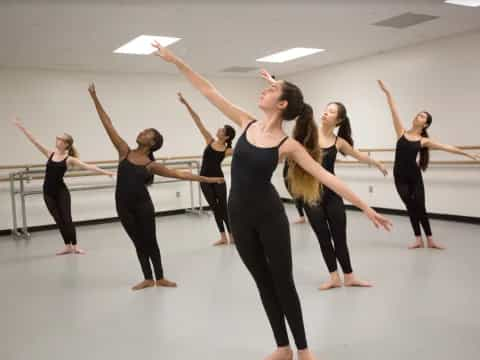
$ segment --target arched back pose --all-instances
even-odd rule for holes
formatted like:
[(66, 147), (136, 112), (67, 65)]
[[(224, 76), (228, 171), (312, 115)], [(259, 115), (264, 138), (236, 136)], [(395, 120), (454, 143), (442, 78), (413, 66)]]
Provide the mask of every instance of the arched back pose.
[[(203, 154), (200, 176), (225, 177), (221, 167), (221, 163), (226, 156), (231, 156), (233, 152), (232, 147), (232, 142), (235, 136), (235, 129), (228, 124), (217, 130), (215, 139), (212, 135), (206, 128), (198, 115), (184, 98), (181, 93), (178, 93), (180, 102), (184, 104), (191, 116), (204, 139), (206, 144)], [(201, 183), (201, 189), (205, 198), (213, 212), (218, 229), (221, 235), (220, 240), (216, 241), (213, 245), (221, 245), (228, 244), (225, 228), (226, 227), (229, 233), (230, 242), (234, 242), (231, 233), (227, 207), (227, 189), (225, 183), (218, 184), (214, 183)]]
[(48, 209), (60, 231), (65, 244), (65, 248), (57, 253), (57, 255), (63, 255), (72, 253), (79, 254), (85, 253), (77, 244), (76, 230), (72, 220), (71, 209), (71, 198), (70, 193), (63, 179), (68, 168), (78, 168), (92, 171), (112, 177), (114, 173), (102, 169), (94, 165), (85, 163), (78, 159), (78, 153), (73, 145), (74, 141), (72, 136), (66, 133), (56, 136), (55, 149), (49, 149), (38, 142), (31, 132), (24, 127), (18, 118), (14, 122), (15, 126), (21, 130), (32, 143), (48, 160), (46, 164), (46, 171), (43, 186), (43, 195), (45, 203)]
[[(301, 199), (297, 199), (293, 198), (294, 202), (299, 218), (292, 223), (297, 224), (302, 224), (306, 222), (304, 212), (305, 205)], [(288, 159), (285, 159), (284, 164), (283, 171), (282, 173), (284, 181), (284, 185), (291, 195), (290, 187), (288, 179)]]
[[(224, 182), (223, 178), (209, 178), (195, 175), (190, 173), (168, 168), (156, 162), (153, 154), (163, 146), (163, 136), (155, 129), (151, 128), (141, 131), (136, 138), (137, 147), (132, 150), (115, 129), (110, 118), (103, 108), (97, 96), (93, 83), (88, 89), (102, 123), (111, 141), (119, 153), (119, 163), (117, 177), (117, 183), (115, 196), (117, 213), (124, 228), (134, 244), (145, 280), (134, 286), (132, 290), (138, 290), (153, 286), (176, 287), (175, 283), (165, 279), (156, 234), (155, 213), (154, 206), (147, 188), (147, 184), (152, 184), (154, 174), (164, 177), (207, 182)], [(151, 265), (153, 265), (156, 281), (153, 280)]]
[(294, 337), (300, 360), (310, 360), (316, 358), (308, 349), (300, 303), (295, 286), (292, 271), (292, 261), (288, 220), (281, 200), (271, 181), (271, 177), (280, 159), (286, 156), (299, 164), (311, 176), (310, 187), (313, 191), (305, 189), (305, 199), (318, 198), (318, 181), (322, 182), (364, 210), (366, 215), (378, 226), (389, 227), (389, 222), (370, 208), (354, 194), (339, 180), (322, 168), (316, 161), (311, 158), (303, 146), (286, 135), (282, 128), (283, 120), (295, 120), (313, 124), (313, 112), (311, 107), (304, 102), (302, 93), (298, 87), (286, 81), (274, 82), (262, 92), (258, 105), (265, 115), (264, 120), (258, 121), (251, 115), (225, 99), (210, 82), (194, 71), (184, 62), (169, 50), (156, 43), (157, 53), (164, 61), (174, 64), (183, 75), (217, 108), (244, 130), (234, 149), (231, 172), (232, 180), (228, 206), (232, 230), (240, 257), (254, 278), (275, 337), (278, 348), (266, 359), (271, 360), (293, 360), (293, 353), (290, 347), (285, 320), (287, 321)]
[[(401, 198), (405, 205), (414, 231), (415, 241), (409, 248), (412, 249), (423, 248), (424, 244), (422, 239), (420, 225), (422, 226), (427, 240), (427, 247), (437, 249), (445, 249), (433, 240), (432, 233), (425, 205), (425, 193), (423, 179), (421, 171), (426, 171), (429, 161), (429, 149), (443, 150), (450, 153), (462, 155), (475, 160), (480, 158), (467, 153), (456, 147), (449, 145), (441, 144), (429, 138), (426, 130), (432, 125), (432, 115), (425, 110), (417, 114), (413, 120), (411, 127), (407, 131), (404, 127), (395, 103), (391, 94), (383, 82), (379, 79), (378, 83), (381, 89), (385, 93), (392, 115), (393, 123), (397, 138), (394, 169), (395, 186)], [(419, 154), (419, 159), (417, 164), (417, 158)]]
[[(305, 206), (306, 214), (319, 242), (322, 254), (330, 274), (330, 280), (321, 285), (320, 289), (324, 290), (343, 286), (337, 270), (337, 261), (339, 262), (344, 274), (344, 286), (371, 286), (370, 283), (357, 279), (354, 275), (351, 263), (349, 251), (347, 244), (346, 221), (346, 213), (343, 199), (327, 187), (323, 187), (321, 199), (317, 204)], [(371, 158), (367, 154), (360, 152), (353, 147), (353, 142), (350, 121), (346, 108), (341, 102), (332, 102), (327, 105), (321, 119), (321, 125), (318, 132), (318, 142), (322, 152), (321, 165), (330, 173), (335, 174), (335, 164), (338, 151), (345, 156), (349, 155), (361, 162), (374, 165), (386, 176), (388, 171), (381, 163)], [(302, 143), (304, 138), (309, 135), (294, 128), (294, 138)], [(334, 131), (338, 126), (337, 136)]]

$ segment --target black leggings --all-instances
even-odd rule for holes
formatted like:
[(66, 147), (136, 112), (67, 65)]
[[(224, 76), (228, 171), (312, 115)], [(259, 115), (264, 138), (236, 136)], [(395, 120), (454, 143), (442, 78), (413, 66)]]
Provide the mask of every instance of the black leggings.
[(227, 208), (227, 191), (225, 183), (221, 184), (201, 183), (200, 185), (203, 194), (214, 214), (215, 220), (218, 228), (221, 233), (225, 232), (224, 223), (230, 233), (230, 225)]
[(321, 202), (316, 206), (305, 206), (307, 217), (318, 239), (324, 260), (330, 273), (337, 271), (337, 259), (341, 266), (344, 274), (349, 274), (353, 272), (351, 264), (349, 252), (346, 239), (346, 214), (344, 204), (342, 199), (335, 195), (329, 194), (329, 196), (324, 196)]
[(420, 176), (410, 179), (403, 178), (399, 176), (395, 176), (395, 184), (397, 191), (406, 207), (415, 236), (421, 236), (420, 223), (422, 226), (426, 236), (432, 236), (432, 232), (426, 210), (424, 185), (421, 173)]
[(156, 236), (156, 231), (154, 207), (152, 201), (146, 201), (139, 203), (127, 204), (117, 200), (116, 202), (117, 210), (121, 223), (134, 244), (145, 280), (153, 280), (153, 277), (150, 262), (152, 263), (155, 273), (156, 280), (163, 279), (163, 271), (160, 252)]
[(290, 237), (288, 220), (284, 210), (278, 214), (259, 217), (252, 215), (247, 208), (240, 213), (230, 213), (232, 229), (236, 242), (236, 247), (242, 260), (253, 277), (258, 288), (262, 302), (274, 334), (277, 346), (287, 346), (289, 342), (285, 320), (287, 320), (293, 335), (298, 349), (305, 349), (307, 344), (300, 301), (295, 287), (292, 270), (292, 261)]
[(54, 194), (51, 194), (44, 192), (44, 200), (49, 211), (56, 223), (60, 231), (65, 244), (68, 245), (76, 245), (77, 243), (75, 227), (72, 220), (71, 209), (71, 199), (69, 191), (66, 187), (59, 187)]

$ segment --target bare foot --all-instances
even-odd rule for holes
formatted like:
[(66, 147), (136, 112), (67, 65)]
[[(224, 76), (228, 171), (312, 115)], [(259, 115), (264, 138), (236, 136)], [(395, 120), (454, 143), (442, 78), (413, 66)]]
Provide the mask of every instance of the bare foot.
[(315, 360), (317, 359), (313, 353), (310, 350), (306, 349), (304, 350), (299, 350), (298, 353), (298, 360)]
[(229, 244), (230, 244), (234, 245), (235, 243), (233, 235), (230, 233), (229, 236)]
[(440, 250), (442, 250), (447, 249), (444, 246), (440, 245), (439, 244), (434, 242), (433, 240), (429, 240), (428, 242), (427, 240), (427, 244), (428, 248)]
[(228, 244), (228, 240), (225, 238), (221, 238), (221, 239), (213, 243), (213, 246), (219, 246), (226, 245)]
[(345, 277), (344, 281), (344, 285), (348, 287), (372, 287), (373, 285), (371, 283), (357, 279), (353, 274), (346, 274)]
[(290, 347), (280, 347), (271, 354), (264, 359), (265, 360), (293, 360), (293, 352)]
[(80, 248), (76, 247), (74, 247), (74, 253), (77, 254), (82, 255), (86, 254), (86, 252)]
[(71, 246), (67, 246), (62, 250), (57, 252), (56, 255), (59, 256), (73, 253), (73, 248)]
[(146, 288), (153, 287), (155, 284), (154, 280), (145, 280), (141, 282), (133, 287), (132, 286), (132, 290), (136, 291), (137, 290), (141, 290)]
[(417, 239), (413, 244), (408, 246), (408, 249), (415, 249), (424, 248), (424, 244), (422, 240), (421, 239), (419, 240)]
[(293, 224), (302, 224), (306, 223), (306, 221), (305, 217), (300, 217), (300, 218), (293, 222)]
[(161, 279), (157, 280), (156, 279), (155, 285), (158, 287), (177, 287), (177, 284), (174, 282), (168, 280), (164, 278)]
[(324, 283), (320, 286), (319, 290), (327, 290), (331, 289), (338, 288), (342, 287), (342, 282), (339, 280), (332, 280), (332, 279)]
[(330, 280), (322, 284), (319, 289), (322, 290), (327, 290), (335, 288), (338, 288), (342, 286), (342, 283), (339, 276), (338, 272), (332, 272), (334, 273), (330, 273)]

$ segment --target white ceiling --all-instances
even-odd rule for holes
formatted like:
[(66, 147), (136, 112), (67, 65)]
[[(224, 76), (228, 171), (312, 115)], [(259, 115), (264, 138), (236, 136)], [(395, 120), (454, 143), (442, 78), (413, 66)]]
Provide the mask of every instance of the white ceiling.
[[(326, 52), (288, 63), (268, 66), (275, 74), (288, 74), (381, 52), (480, 28), (480, 8), (468, 8), (444, 4), (443, 0), (328, 0), (261, 0), (206, 0), (159, 1), (147, 0), (132, 1), (122, 0), (86, 0), (70, 1), (50, 0), (10, 1), (0, 0), (0, 66), (76, 70), (123, 72), (175, 72), (172, 67), (151, 56), (134, 56), (113, 54), (112, 51), (127, 41), (141, 34), (178, 36), (185, 39), (171, 47), (196, 69), (207, 74), (221, 74), (222, 69), (233, 66), (260, 66), (255, 59), (283, 49), (299, 46), (326, 48)], [(439, 19), (401, 30), (372, 26), (371, 24), (407, 12), (413, 12), (439, 16)]]

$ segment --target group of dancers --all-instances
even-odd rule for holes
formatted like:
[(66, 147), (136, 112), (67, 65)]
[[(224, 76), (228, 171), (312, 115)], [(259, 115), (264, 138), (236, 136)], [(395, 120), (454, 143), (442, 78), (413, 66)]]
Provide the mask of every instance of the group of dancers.
[[(352, 156), (362, 162), (371, 164), (387, 176), (385, 165), (354, 149), (349, 116), (345, 105), (339, 102), (327, 103), (319, 125), (315, 122), (313, 109), (304, 99), (301, 89), (291, 82), (276, 79), (264, 70), (261, 75), (269, 84), (261, 93), (258, 105), (265, 116), (259, 120), (227, 99), (208, 81), (167, 48), (154, 42), (155, 54), (168, 63), (175, 65), (181, 74), (218, 109), (241, 129), (241, 134), (234, 148), (235, 129), (228, 124), (212, 135), (181, 93), (178, 100), (185, 106), (206, 143), (200, 175), (168, 168), (154, 160), (154, 153), (162, 147), (164, 137), (154, 128), (145, 129), (137, 135), (135, 148), (131, 149), (115, 128), (99, 99), (93, 83), (88, 90), (102, 124), (119, 156), (115, 196), (117, 213), (124, 228), (134, 244), (144, 277), (132, 290), (139, 290), (154, 286), (175, 287), (176, 283), (165, 278), (156, 234), (154, 206), (146, 186), (152, 183), (154, 175), (200, 182), (202, 191), (214, 215), (221, 238), (214, 245), (234, 243), (243, 262), (255, 281), (278, 347), (266, 360), (292, 360), (293, 354), (287, 332), (287, 322), (292, 333), (300, 360), (311, 360), (316, 358), (308, 348), (300, 302), (293, 278), (289, 222), (281, 199), (270, 180), (279, 162), (285, 160), (284, 175), (286, 184), (300, 211), (304, 211), (318, 239), (330, 276), (330, 280), (320, 286), (322, 290), (345, 286), (372, 286), (354, 275), (347, 243), (344, 198), (360, 209), (377, 228), (391, 229), (391, 222), (371, 208), (334, 175), (337, 153)], [(432, 116), (426, 110), (417, 114), (408, 130), (403, 127), (392, 96), (383, 83), (378, 81), (387, 98), (397, 136), (394, 172), (395, 186), (407, 209), (416, 239), (411, 248), (424, 247), (420, 226), (425, 230), (428, 248), (443, 249), (433, 238), (425, 206), (424, 186), (421, 171), (428, 167), (428, 149), (438, 149), (480, 160), (478, 156), (469, 154), (453, 146), (440, 144), (429, 139), (426, 129), (432, 125)], [(40, 144), (18, 119), (15, 124), (48, 159), (44, 183), (44, 200), (59, 228), (66, 247), (57, 254), (84, 253), (78, 246), (71, 215), (70, 196), (63, 177), (68, 167), (79, 167), (110, 176), (115, 174), (79, 160), (70, 134), (57, 135), (55, 148), (51, 150)], [(228, 198), (221, 163), (226, 156), (232, 156), (230, 193)], [(283, 121), (295, 121), (293, 136), (287, 136), (283, 129)], [(336, 268), (339, 262), (344, 275), (343, 282)]]

